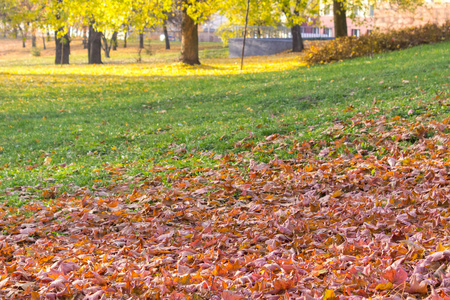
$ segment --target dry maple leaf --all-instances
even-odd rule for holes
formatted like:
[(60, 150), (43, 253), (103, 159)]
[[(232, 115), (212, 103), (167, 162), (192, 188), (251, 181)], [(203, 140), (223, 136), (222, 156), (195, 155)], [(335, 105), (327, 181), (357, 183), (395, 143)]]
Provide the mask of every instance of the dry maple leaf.
[(402, 268), (400, 267), (396, 268), (391, 267), (387, 268), (383, 276), (383, 277), (396, 286), (397, 286), (404, 283), (408, 277), (408, 276), (407, 272)]
[(428, 293), (427, 282), (425, 281), (421, 281), (420, 283), (416, 276), (412, 275), (409, 283), (409, 287), (405, 290), (409, 293), (418, 294), (426, 294)]
[(222, 299), (225, 300), (242, 300), (246, 298), (241, 294), (237, 293), (233, 293), (230, 291), (223, 291), (221, 294)]

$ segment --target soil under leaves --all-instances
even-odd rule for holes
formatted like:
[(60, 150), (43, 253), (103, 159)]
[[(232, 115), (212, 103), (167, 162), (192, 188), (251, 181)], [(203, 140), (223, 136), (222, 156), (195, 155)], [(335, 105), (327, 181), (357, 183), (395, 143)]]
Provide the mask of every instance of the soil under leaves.
[[(405, 119), (399, 116), (388, 118), (380, 114), (376, 107), (364, 114), (357, 113), (347, 122), (338, 121), (326, 131), (327, 140), (295, 141), (296, 131), (286, 135), (273, 134), (247, 152), (245, 148), (241, 153), (213, 157), (217, 164), (213, 168), (179, 169), (169, 166), (155, 167), (153, 178), (134, 178), (141, 186), (131, 194), (118, 197), (100, 197), (85, 189), (76, 194), (59, 196), (48, 203), (36, 202), (20, 209), (4, 206), (0, 207), (0, 296), (9, 299), (185, 299), (346, 299), (380, 298), (399, 299), (413, 298), (447, 299), (450, 295), (449, 196), (450, 119), (439, 120), (432, 107), (450, 105), (449, 95), (441, 94), (417, 111), (407, 112), (415, 118)], [(254, 160), (253, 153), (271, 153), (275, 147), (290, 152), (295, 158), (283, 161), (275, 156), (266, 163)], [(243, 140), (237, 147), (246, 146)]]

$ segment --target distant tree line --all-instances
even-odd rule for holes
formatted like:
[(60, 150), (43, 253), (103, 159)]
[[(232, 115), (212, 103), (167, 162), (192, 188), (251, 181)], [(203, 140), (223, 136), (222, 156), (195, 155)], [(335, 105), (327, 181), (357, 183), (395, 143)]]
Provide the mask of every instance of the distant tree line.
[[(180, 61), (189, 65), (200, 64), (198, 45), (198, 24), (207, 20), (212, 15), (216, 13), (226, 16), (230, 24), (243, 25), (247, 8), (249, 8), (249, 25), (258, 26), (269, 26), (283, 23), (290, 27), (293, 39), (293, 51), (302, 51), (304, 47), (299, 25), (307, 20), (309, 16), (317, 16), (327, 7), (333, 6), (336, 37), (347, 35), (347, 11), (357, 7), (367, 7), (381, 3), (374, 0), (249, 0), (235, 0), (231, 1), (215, 0), (45, 0), (0, 0), (0, 20), (4, 27), (11, 28), (16, 35), (22, 35), (24, 48), (26, 36), (31, 32), (32, 46), (36, 47), (36, 33), (39, 31), (55, 35), (55, 64), (69, 64), (70, 44), (69, 27), (84, 28), (84, 46), (88, 51), (88, 64), (102, 64), (102, 47), (108, 58), (111, 50), (116, 49), (118, 32), (123, 31), (127, 35), (130, 26), (140, 33), (140, 46), (143, 47), (143, 28), (162, 27), (166, 38), (166, 49), (170, 48), (167, 30), (168, 23), (178, 23), (181, 28), (181, 52)], [(405, 7), (411, 7), (420, 4), (422, 0), (384, 0), (392, 1)]]

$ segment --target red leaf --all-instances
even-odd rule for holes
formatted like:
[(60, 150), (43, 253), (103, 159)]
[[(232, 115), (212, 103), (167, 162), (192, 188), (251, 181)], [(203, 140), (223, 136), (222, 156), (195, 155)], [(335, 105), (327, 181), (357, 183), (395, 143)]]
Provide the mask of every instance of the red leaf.
[(245, 298), (241, 295), (239, 294), (233, 294), (232, 292), (228, 291), (223, 291), (221, 295), (223, 300), (240, 300)]
[(408, 276), (407, 272), (400, 267), (396, 269), (395, 269), (391, 267), (386, 270), (387, 271), (383, 274), (383, 278), (387, 279), (387, 280), (395, 285), (399, 285), (405, 282), (408, 277)]

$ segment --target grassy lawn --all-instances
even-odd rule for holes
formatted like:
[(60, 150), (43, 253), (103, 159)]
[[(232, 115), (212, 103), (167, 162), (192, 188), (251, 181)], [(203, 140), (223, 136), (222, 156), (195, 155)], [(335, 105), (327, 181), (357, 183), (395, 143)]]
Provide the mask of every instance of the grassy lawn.
[[(235, 147), (240, 140), (249, 150), (270, 134), (295, 132), (296, 139), (326, 138), (323, 131), (337, 120), (345, 120), (359, 111), (363, 112), (371, 109), (375, 103), (381, 109), (379, 113), (394, 116), (410, 117), (407, 111), (416, 109), (440, 93), (449, 89), (450, 43), (441, 43), (377, 56), (373, 58), (362, 58), (324, 66), (302, 67), (301, 56), (286, 54), (279, 56), (247, 59), (244, 73), (238, 71), (238, 59), (216, 58), (223, 56), (224, 51), (217, 47), (203, 50), (203, 65), (199, 67), (186, 67), (174, 62), (176, 52), (171, 52), (166, 59), (163, 52), (154, 61), (141, 64), (107, 64), (98, 67), (78, 64), (63, 67), (50, 65), (51, 57), (27, 59), (26, 66), (17, 61), (0, 60), (0, 191), (0, 199), (14, 205), (20, 205), (33, 199), (42, 197), (42, 191), (53, 186), (58, 193), (67, 192), (72, 193), (81, 187), (102, 188), (109, 193), (116, 193), (113, 187), (126, 182), (130, 186), (134, 176), (152, 176), (150, 169), (157, 164), (190, 167), (208, 165), (210, 155), (244, 151)], [(450, 109), (439, 107), (437, 118), (449, 116)], [(123, 52), (119, 58), (125, 62), (130, 61), (130, 56)], [(263, 161), (269, 159), (262, 153), (253, 158)], [(82, 53), (75, 52), (73, 62), (79, 62)], [(279, 150), (279, 155), (289, 158), (290, 153)]]

